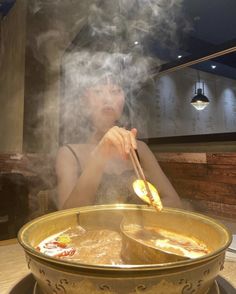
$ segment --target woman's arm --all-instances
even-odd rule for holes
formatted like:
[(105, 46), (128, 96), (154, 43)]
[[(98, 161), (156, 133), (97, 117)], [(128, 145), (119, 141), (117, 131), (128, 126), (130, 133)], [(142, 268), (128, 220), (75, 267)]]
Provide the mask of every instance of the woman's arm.
[(95, 199), (95, 195), (103, 173), (105, 160), (104, 162), (100, 156), (96, 156), (96, 152), (93, 152), (89, 157), (86, 165), (83, 171), (78, 170), (78, 165), (73, 155), (70, 150), (66, 147), (61, 147), (58, 152), (56, 160), (56, 170), (58, 182), (58, 209), (65, 209), (73, 207), (80, 206), (90, 205), (94, 203)]
[(148, 179), (157, 189), (159, 193), (164, 206), (177, 207), (182, 208), (181, 200), (180, 199), (177, 193), (167, 177), (164, 173), (156, 159), (154, 155), (149, 148), (144, 142), (139, 141), (138, 144), (138, 149), (142, 166), (146, 175)]

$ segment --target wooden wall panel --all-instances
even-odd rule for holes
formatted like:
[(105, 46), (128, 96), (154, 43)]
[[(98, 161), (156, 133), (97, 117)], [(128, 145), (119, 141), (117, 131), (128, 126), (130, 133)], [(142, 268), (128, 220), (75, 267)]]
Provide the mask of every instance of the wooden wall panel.
[(161, 167), (168, 176), (174, 180), (177, 176), (177, 178), (186, 179), (193, 179), (207, 177), (208, 173), (207, 165), (205, 164), (198, 164), (170, 162), (159, 162)]
[(154, 147), (153, 151), (161, 166), (164, 171), (169, 178), (181, 198), (189, 199), (200, 211), (206, 212), (207, 211), (213, 214), (229, 217), (236, 217), (236, 152), (220, 153), (168, 153), (160, 153), (156, 154)]
[(162, 168), (167, 175), (171, 178), (176, 179), (174, 178), (187, 179), (201, 179), (208, 182), (226, 183), (231, 184), (236, 184), (236, 165), (214, 164), (197, 164), (170, 162), (159, 162)]
[(236, 205), (236, 185), (220, 183), (211, 182), (207, 182), (202, 180), (189, 180), (180, 179), (172, 181), (174, 186), (179, 193), (180, 197), (192, 199), (199, 199), (223, 203)]
[(208, 173), (208, 180), (215, 182), (221, 183), (225, 183), (232, 184), (236, 185), (236, 163), (235, 165), (217, 164), (209, 164), (207, 165)]
[(211, 215), (227, 217), (235, 220), (236, 218), (236, 205), (232, 205), (223, 203), (216, 202), (205, 200), (198, 200), (198, 201), (195, 205), (199, 210), (201, 212), (205, 213), (209, 212)]
[(165, 153), (159, 153), (155, 152), (155, 149), (153, 149), (154, 154), (155, 154), (158, 161), (162, 162), (174, 162), (193, 163), (206, 163), (207, 161), (207, 157), (206, 153), (175, 153), (171, 152)]
[(236, 167), (236, 153), (232, 152), (227, 152), (229, 153), (207, 153), (206, 155), (207, 159), (207, 163), (210, 164), (224, 164), (235, 165)]
[[(171, 181), (181, 198), (189, 199), (196, 209), (201, 212), (224, 216), (225, 217), (236, 218), (236, 162), (235, 164), (236, 153), (200, 154), (191, 154), (181, 153), (183, 154), (170, 153), (169, 159), (166, 152), (162, 158), (162, 153), (158, 153), (157, 157), (162, 168)], [(0, 154), (0, 172), (20, 172), (27, 177), (36, 177), (40, 179), (38, 189), (54, 188), (56, 184), (53, 171), (55, 159), (50, 154)], [(206, 161), (204, 164), (204, 157)]]

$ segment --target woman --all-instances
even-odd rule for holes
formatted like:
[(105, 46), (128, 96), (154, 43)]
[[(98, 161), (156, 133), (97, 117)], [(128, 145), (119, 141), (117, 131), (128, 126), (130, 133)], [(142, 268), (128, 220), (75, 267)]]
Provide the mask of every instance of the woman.
[(135, 176), (129, 154), (131, 147), (137, 149), (142, 167), (147, 178), (159, 191), (163, 204), (167, 206), (181, 207), (181, 203), (179, 197), (160, 167), (154, 156), (146, 144), (136, 139), (137, 131), (134, 127), (131, 131), (117, 125), (124, 109), (125, 103), (125, 95), (122, 87), (111, 79), (107, 78), (97, 84), (91, 86), (84, 89), (81, 99), (85, 102), (89, 109), (88, 116), (90, 126), (90, 132), (83, 144), (79, 144), (67, 145), (60, 148), (57, 155), (56, 166), (56, 170), (58, 181), (58, 208), (63, 209), (94, 204), (121, 203), (140, 203), (140, 199), (134, 193), (132, 189), (132, 183), (135, 178)]

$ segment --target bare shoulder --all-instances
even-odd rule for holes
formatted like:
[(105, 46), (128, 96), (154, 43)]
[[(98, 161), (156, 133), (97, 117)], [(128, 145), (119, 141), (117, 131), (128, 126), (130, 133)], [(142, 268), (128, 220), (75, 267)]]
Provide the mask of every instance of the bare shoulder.
[[(71, 175), (77, 175), (78, 173), (78, 165), (75, 157), (69, 148), (65, 145), (60, 147), (57, 152), (55, 167), (57, 175), (60, 178), (66, 178), (70, 176)], [(70, 147), (72, 146), (71, 144)]]
[(64, 145), (60, 147), (59, 148), (57, 152), (58, 155), (60, 156), (64, 156), (71, 155), (73, 150), (76, 154), (81, 148), (81, 144), (66, 144), (68, 145)]
[(59, 148), (57, 152), (57, 159), (64, 158), (65, 158), (69, 157), (70, 153), (71, 153), (67, 146), (63, 146), (59, 147)]
[[(60, 147), (57, 152), (56, 161), (59, 162), (63, 161), (63, 163), (68, 162), (73, 163), (75, 160), (75, 156), (73, 154), (74, 151), (77, 155), (77, 149), (79, 144), (74, 144), (72, 145), (65, 145)], [(71, 148), (72, 150), (69, 149)]]

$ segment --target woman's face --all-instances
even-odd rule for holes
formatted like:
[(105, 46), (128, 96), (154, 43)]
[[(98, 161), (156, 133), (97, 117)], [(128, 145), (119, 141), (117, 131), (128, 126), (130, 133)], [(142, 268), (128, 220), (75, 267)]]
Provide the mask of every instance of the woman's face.
[(92, 122), (95, 127), (104, 131), (109, 128), (113, 126), (116, 121), (120, 119), (123, 109), (125, 100), (124, 93), (121, 87), (118, 85), (109, 82), (105, 84), (96, 85), (91, 87), (85, 91), (85, 96), (88, 103), (89, 111), (89, 115)]

